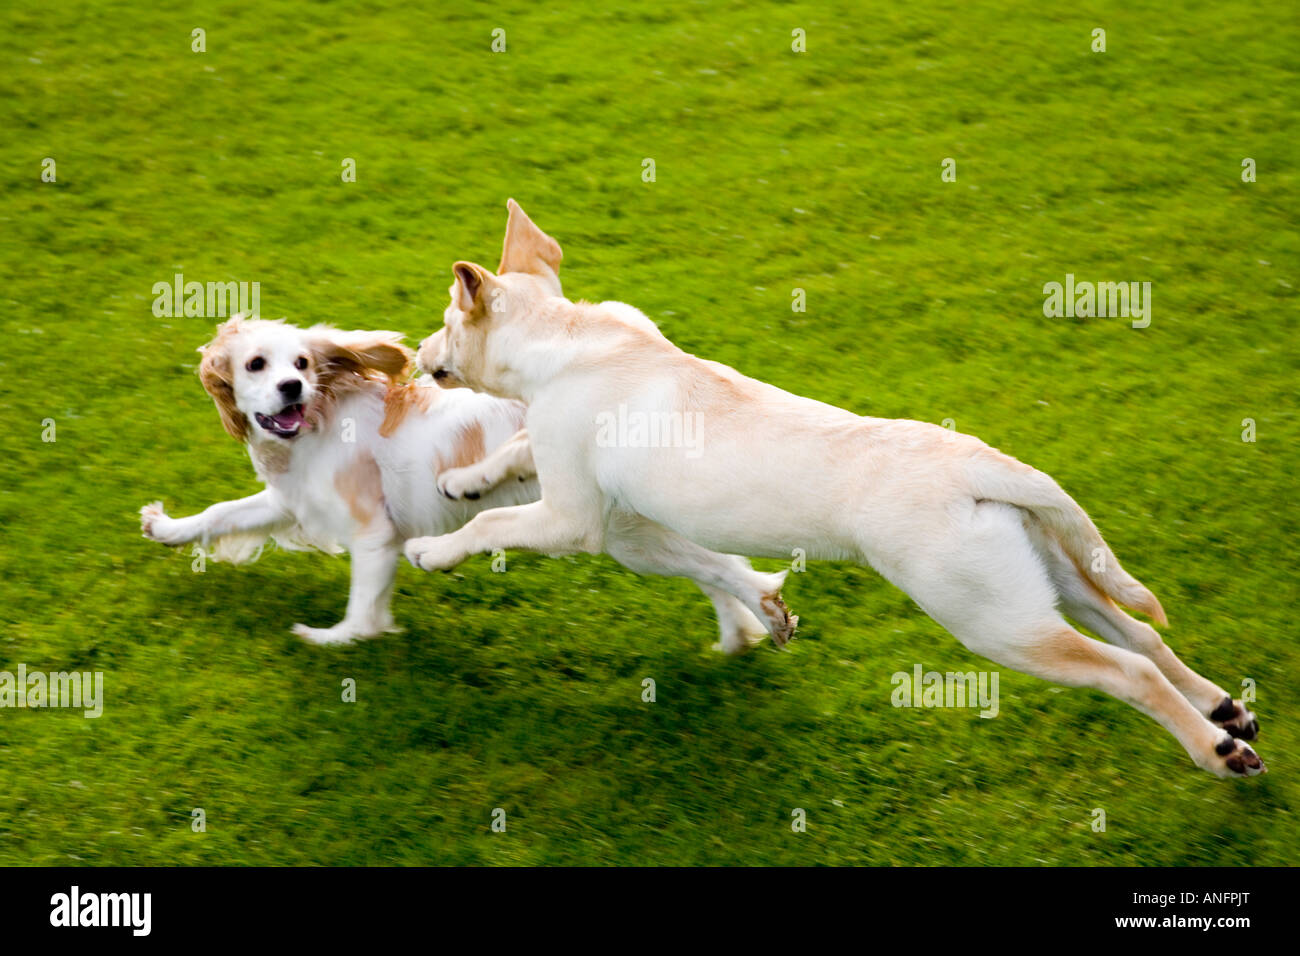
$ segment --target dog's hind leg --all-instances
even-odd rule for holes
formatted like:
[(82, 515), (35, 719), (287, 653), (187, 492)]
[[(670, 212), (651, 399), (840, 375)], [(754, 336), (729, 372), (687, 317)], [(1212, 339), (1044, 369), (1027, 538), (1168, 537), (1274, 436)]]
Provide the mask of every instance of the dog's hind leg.
[(696, 581), (697, 585), (710, 600), (715, 610), (719, 632), (719, 641), (711, 647), (726, 654), (739, 654), (761, 643), (768, 633), (764, 626), (744, 604), (732, 594), (718, 588)]
[(1064, 685), (1090, 687), (1117, 697), (1156, 720), (1178, 739), (1197, 765), (1221, 777), (1250, 776), (1263, 772), (1263, 763), (1250, 747), (1215, 725), (1178, 691), (1151, 659), (1135, 652), (1085, 637), (1067, 624), (1056, 608), (1058, 595), (1041, 554), (1034, 546), (1020, 509), (1000, 502), (973, 503), (969, 514), (946, 513), (942, 524), (933, 522), (913, 529), (914, 546), (905, 553), (881, 560), (881, 570), (969, 649), (1008, 667)]
[[(755, 571), (744, 558), (711, 551), (644, 517), (627, 512), (613, 512), (606, 524), (605, 552), (629, 569), (642, 573), (691, 578), (712, 601), (717, 615), (720, 639), (715, 648), (731, 654), (739, 653), (760, 642), (767, 632), (779, 644), (785, 644), (798, 620), (787, 612), (779, 594), (784, 574), (766, 574)], [(757, 608), (762, 617), (756, 615), (751, 607)]]
[(1263, 763), (1251, 748), (1208, 720), (1180, 693), (1151, 660), (1143, 655), (1085, 637), (1058, 618), (1056, 623), (1046, 622), (1036, 629), (996, 641), (978, 640), (967, 643), (976, 651), (1014, 669), (1064, 685), (1091, 687), (1124, 701), (1158, 722), (1179, 740), (1197, 765), (1221, 777), (1251, 776), (1264, 771)]
[(1148, 657), (1198, 711), (1239, 739), (1252, 740), (1258, 736), (1258, 721), (1242, 702), (1233, 700), (1230, 694), (1189, 667), (1176, 656), (1153, 627), (1130, 616), (1083, 575), (1052, 534), (1031, 518), (1026, 526), (1035, 547), (1045, 560), (1050, 577), (1059, 595), (1063, 613), (1111, 643)]

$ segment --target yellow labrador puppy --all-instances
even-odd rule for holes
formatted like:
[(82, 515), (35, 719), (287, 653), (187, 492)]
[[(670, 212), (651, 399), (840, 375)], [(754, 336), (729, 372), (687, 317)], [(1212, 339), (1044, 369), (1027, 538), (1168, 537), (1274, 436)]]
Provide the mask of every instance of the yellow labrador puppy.
[[(575, 303), (562, 297), (558, 281), (559, 247), (511, 201), (501, 273), (458, 261), (443, 329), (421, 344), (418, 363), (439, 381), (527, 402), (526, 430), (472, 472), (446, 476), (445, 494), (518, 465), (529, 447), (541, 485), (540, 501), (484, 511), (452, 534), (411, 539), (404, 548), (409, 561), (423, 569), (448, 569), (475, 553), (513, 547), (555, 553), (601, 551), (607, 514), (616, 509), (638, 514), (706, 548), (732, 553), (787, 558), (799, 548), (811, 558), (860, 561), (879, 571), (971, 650), (1009, 667), (1059, 683), (1101, 689), (1154, 718), (1178, 739), (1198, 765), (1222, 777), (1259, 775), (1265, 766), (1244, 740), (1256, 737), (1258, 721), (1239, 701), (1183, 664), (1152, 628), (1121, 611), (1120, 604), (1167, 623), (1157, 597), (1123, 569), (1084, 510), (1049, 477), (974, 438), (918, 421), (870, 418), (797, 396), (677, 349), (644, 315), (625, 303)], [(1071, 627), (1063, 613), (1112, 642), (1095, 641)], [(788, 635), (769, 628), (779, 643)]]

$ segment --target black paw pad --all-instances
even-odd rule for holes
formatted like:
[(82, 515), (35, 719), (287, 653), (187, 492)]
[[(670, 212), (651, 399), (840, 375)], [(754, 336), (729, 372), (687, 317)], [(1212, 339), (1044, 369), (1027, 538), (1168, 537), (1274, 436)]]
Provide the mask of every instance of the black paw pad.
[(1229, 769), (1238, 774), (1244, 774), (1252, 770), (1261, 770), (1263, 761), (1249, 748), (1244, 746), (1241, 751), (1227, 758), (1225, 762)]
[(1235, 738), (1246, 740), (1253, 740), (1258, 736), (1259, 730), (1258, 718), (1252, 718), (1249, 723), (1244, 726), (1237, 726), (1233, 724), (1225, 724), (1223, 728)]
[(1232, 719), (1236, 714), (1236, 707), (1231, 697), (1226, 697), (1209, 716), (1209, 719), (1220, 722), (1225, 722)]

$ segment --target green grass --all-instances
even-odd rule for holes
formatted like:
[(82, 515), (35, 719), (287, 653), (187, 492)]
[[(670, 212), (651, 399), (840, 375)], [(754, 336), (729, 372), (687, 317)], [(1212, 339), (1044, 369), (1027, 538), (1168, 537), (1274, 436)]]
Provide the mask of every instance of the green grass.
[[(1294, 3), (1083, 3), (1049, 14), (1033, 3), (785, 4), (665, 2), (615, 13), (564, 5), (478, 3), (435, 14), (417, 4), (238, 2), (211, 5), (94, 3), (0, 11), (0, 669), (102, 669), (108, 702), (98, 721), (65, 711), (0, 711), (0, 864), (821, 864), (1291, 864), (1297, 862), (1296, 683), (1297, 263), (1296, 107), (1300, 22)], [(1173, 623), (1166, 637), (1188, 664), (1226, 686), (1256, 680), (1266, 778), (1223, 783), (1196, 769), (1170, 735), (1119, 701), (1002, 671), (1001, 716), (890, 707), (893, 671), (986, 667), (867, 568), (814, 564), (785, 591), (802, 624), (791, 653), (715, 656), (711, 608), (687, 582), (634, 577), (606, 558), (512, 555), (505, 575), (478, 557), (448, 577), (401, 569), (395, 610), (405, 634), (344, 649), (308, 648), (287, 633), (291, 623), (332, 624), (346, 603), (347, 560), (274, 552), (252, 566), (191, 572), (190, 558), (139, 538), (137, 507), (160, 496), (177, 515), (256, 490), (255, 476), (195, 379), (196, 352), (215, 322), (152, 316), (152, 283), (171, 279), (261, 281), (263, 315), (427, 334), (438, 326), (454, 259), (495, 263), (509, 195), (564, 245), (568, 294), (633, 302), (682, 347), (788, 389), (867, 414), (945, 420), (1051, 473), (1091, 512), (1122, 560), (1161, 597)], [(1122, 319), (1045, 319), (1041, 286), (1065, 277), (1153, 282), (1154, 321), (1142, 331)], [(189, 52), (193, 28), (207, 29), (207, 53)], [(1257, 160), (1258, 183), (1240, 181), (1242, 158)], [(494, 807), (509, 812), (506, 834), (488, 828)], [(42, 158), (57, 160), (57, 183), (40, 182)], [(1107, 29), (1107, 53), (1089, 51), (1095, 26)], [(794, 27), (807, 30), (808, 53), (790, 52)], [(807, 833), (790, 831), (794, 807), (808, 810)], [(357, 183), (340, 181), (343, 157), (357, 160)], [(957, 159), (957, 183), (940, 181), (943, 158)], [(793, 288), (807, 290), (807, 313), (790, 311)], [(641, 703), (643, 678), (657, 681), (657, 703)], [(507, 53), (490, 52), (495, 27), (506, 29)], [(356, 679), (357, 703), (340, 701), (343, 679)], [(190, 831), (194, 807), (206, 810), (207, 832)], [(1257, 421), (1258, 441), (1242, 442), (1242, 419)], [(57, 443), (40, 441), (45, 418), (57, 421)]]

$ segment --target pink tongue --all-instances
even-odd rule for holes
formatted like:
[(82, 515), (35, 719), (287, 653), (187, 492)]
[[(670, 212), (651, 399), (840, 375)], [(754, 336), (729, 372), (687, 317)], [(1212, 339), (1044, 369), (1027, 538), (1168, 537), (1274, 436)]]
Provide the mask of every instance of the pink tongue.
[(300, 425), (305, 421), (301, 408), (295, 408), (288, 411), (271, 417), (277, 427), (286, 430), (293, 428), (296, 425)]

